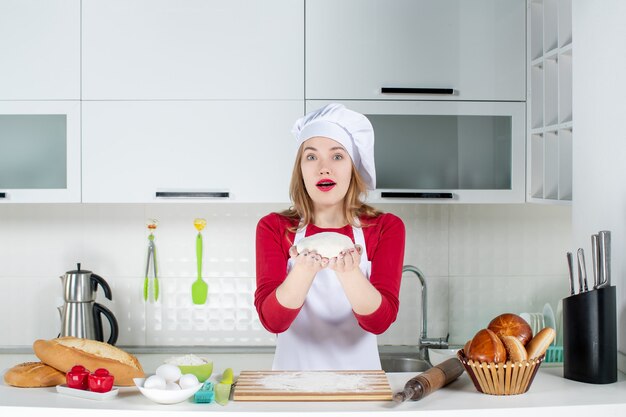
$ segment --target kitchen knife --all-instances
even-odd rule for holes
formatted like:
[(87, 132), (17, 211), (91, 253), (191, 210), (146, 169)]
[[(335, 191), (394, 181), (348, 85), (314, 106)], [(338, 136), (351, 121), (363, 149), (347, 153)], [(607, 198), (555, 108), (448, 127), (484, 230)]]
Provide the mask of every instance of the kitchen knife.
[(600, 269), (599, 267), (600, 275), (598, 288), (609, 287), (611, 283), (610, 272), (611, 254), (610, 231), (600, 231), (598, 234), (598, 242), (600, 257)]
[(583, 248), (579, 248), (577, 252), (578, 264), (578, 270), (579, 290), (579, 294), (583, 292), (588, 292), (588, 287), (586, 269), (585, 261), (584, 256), (584, 252)]
[(593, 280), (593, 289), (597, 289), (599, 282), (599, 270), (600, 264), (599, 257), (598, 234), (592, 234), (591, 237), (592, 254)]
[(570, 286), (570, 295), (574, 295), (575, 293), (574, 285), (573, 266), (573, 256), (571, 252), (567, 252), (566, 256), (568, 265), (569, 276)]

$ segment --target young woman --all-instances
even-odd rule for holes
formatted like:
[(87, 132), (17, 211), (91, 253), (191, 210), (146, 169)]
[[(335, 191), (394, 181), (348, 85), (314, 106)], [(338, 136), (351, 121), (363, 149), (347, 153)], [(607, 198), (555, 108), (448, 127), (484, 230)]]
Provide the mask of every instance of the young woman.
[[(294, 370), (381, 369), (377, 346), (376, 334), (383, 333), (396, 318), (399, 304), (398, 298), (404, 253), (405, 231), (403, 222), (394, 215), (380, 212), (361, 201), (367, 189), (375, 189), (375, 174), (373, 148), (374, 132), (368, 118), (337, 104), (330, 104), (299, 119), (292, 130), (299, 145), (291, 180), (290, 191), (293, 206), (284, 212), (268, 214), (259, 221), (256, 234), (256, 253), (257, 287), (255, 295), (255, 305), (262, 323), (267, 330), (278, 334), (273, 369)], [(330, 259), (324, 258), (314, 251), (303, 250), (300, 254), (295, 247), (301, 239), (322, 232), (337, 232), (350, 237), (355, 246)]]

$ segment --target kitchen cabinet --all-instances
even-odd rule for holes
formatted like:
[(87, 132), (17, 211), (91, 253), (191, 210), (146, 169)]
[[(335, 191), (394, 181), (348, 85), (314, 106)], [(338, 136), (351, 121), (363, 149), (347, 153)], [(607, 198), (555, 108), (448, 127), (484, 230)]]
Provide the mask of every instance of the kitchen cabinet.
[[(345, 101), (346, 106), (367, 116), (375, 130), (375, 146), (377, 189), (369, 193), (368, 200), (375, 203), (415, 202), (436, 203), (524, 203), (525, 184), (525, 102), (371, 101)], [(325, 101), (307, 101), (307, 111), (311, 111), (329, 103)]]
[(572, 98), (572, 61), (573, 57), (572, 38), (572, 9), (571, 0), (529, 0), (528, 83), (529, 87), (528, 102), (528, 156), (527, 179), (528, 183), (527, 196), (528, 201), (571, 204), (572, 196), (573, 125)]
[(82, 97), (87, 100), (215, 99), (226, 100), (284, 100), (303, 99), (304, 79), (304, 0), (236, 0), (189, 0), (182, 2), (174, 0), (112, 0), (104, 2), (96, 0), (83, 0), (82, 65)]
[(83, 202), (96, 203), (122, 202), (127, 203), (142, 203), (176, 201), (219, 201), (242, 202), (288, 202), (289, 181), (296, 152), (296, 143), (290, 132), (293, 122), (304, 113), (302, 101), (88, 101), (83, 103)]
[(0, 101), (0, 203), (24, 203), (81, 202), (80, 166), (80, 101)]
[(80, 98), (80, 0), (2, 0), (0, 4), (0, 100), (63, 100)]
[[(306, 99), (377, 100), (459, 100), (526, 101), (526, 0), (437, 0), (342, 0), (308, 0), (306, 4)], [(400, 88), (398, 93), (383, 93), (382, 88)], [(426, 89), (426, 91), (415, 91), (410, 89)]]

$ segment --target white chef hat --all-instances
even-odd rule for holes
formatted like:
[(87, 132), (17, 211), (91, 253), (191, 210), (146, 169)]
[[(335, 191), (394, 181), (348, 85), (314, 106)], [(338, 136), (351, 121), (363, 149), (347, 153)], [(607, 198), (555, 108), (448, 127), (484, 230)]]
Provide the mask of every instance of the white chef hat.
[(376, 186), (376, 179), (374, 157), (374, 132), (371, 123), (363, 114), (347, 109), (343, 104), (331, 103), (317, 110), (311, 112), (296, 121), (292, 130), (299, 146), (308, 139), (314, 137), (326, 137), (338, 142), (345, 148), (366, 184), (368, 189), (374, 190)]

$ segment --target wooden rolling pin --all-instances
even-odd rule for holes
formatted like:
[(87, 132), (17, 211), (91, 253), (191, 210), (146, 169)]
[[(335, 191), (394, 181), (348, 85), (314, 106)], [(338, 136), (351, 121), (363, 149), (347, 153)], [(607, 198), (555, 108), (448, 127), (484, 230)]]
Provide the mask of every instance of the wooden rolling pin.
[(393, 399), (396, 402), (403, 402), (409, 400), (416, 401), (445, 386), (459, 377), (463, 373), (464, 368), (461, 362), (456, 358), (451, 358), (409, 380), (406, 384), (403, 391), (394, 394)]

